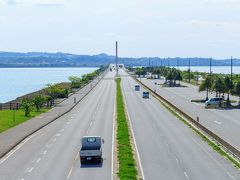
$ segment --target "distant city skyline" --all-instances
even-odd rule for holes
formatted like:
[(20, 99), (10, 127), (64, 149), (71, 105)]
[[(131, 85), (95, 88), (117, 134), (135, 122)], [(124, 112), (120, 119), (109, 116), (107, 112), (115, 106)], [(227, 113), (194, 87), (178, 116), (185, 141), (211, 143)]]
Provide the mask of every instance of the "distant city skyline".
[(240, 59), (240, 53), (239, 49), (240, 45), (240, 0), (130, 0), (120, 0), (116, 1), (104, 0), (80, 1), (82, 0), (0, 0), (0, 51), (27, 52), (63, 52), (77, 54), (87, 54), (91, 55), (103, 53), (115, 55), (115, 41), (119, 41), (119, 57), (211, 57), (220, 59), (224, 59), (232, 57)]

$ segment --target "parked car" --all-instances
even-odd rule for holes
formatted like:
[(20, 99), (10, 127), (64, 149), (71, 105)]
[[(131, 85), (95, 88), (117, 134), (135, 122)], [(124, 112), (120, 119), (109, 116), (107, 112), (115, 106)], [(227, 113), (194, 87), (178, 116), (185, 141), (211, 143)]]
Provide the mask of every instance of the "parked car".
[(104, 143), (104, 140), (99, 136), (84, 136), (81, 140), (81, 148), (79, 153), (80, 157), (80, 161), (82, 165), (83, 164), (90, 162), (98, 163), (102, 163), (102, 143)]
[(144, 91), (142, 95), (143, 98), (149, 98), (149, 92), (145, 91)]
[(209, 100), (205, 102), (205, 107), (219, 107), (220, 106), (222, 101), (223, 101), (223, 98), (221, 97), (213, 97), (215, 98), (210, 98)]
[(135, 85), (135, 91), (140, 91), (140, 85), (136, 84), (138, 85)]

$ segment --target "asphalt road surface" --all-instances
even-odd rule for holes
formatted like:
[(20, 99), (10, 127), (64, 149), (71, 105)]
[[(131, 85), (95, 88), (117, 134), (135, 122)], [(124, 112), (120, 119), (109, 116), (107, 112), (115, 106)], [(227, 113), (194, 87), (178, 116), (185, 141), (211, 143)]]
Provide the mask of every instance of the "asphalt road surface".
[[(112, 179), (112, 167), (113, 137), (112, 139), (113, 131), (114, 110), (115, 96), (115, 91), (114, 72), (109, 72), (101, 82), (71, 111), (28, 138), (15, 149), (6, 156), (0, 160), (0, 180), (56, 180), (75, 179), (92, 180), (97, 179), (108, 180)], [(104, 160), (102, 165), (93, 165), (81, 166), (79, 160), (80, 138), (85, 135), (95, 135), (102, 136), (106, 142), (103, 145), (103, 156)]]
[(151, 96), (150, 99), (142, 99), (142, 86), (141, 91), (137, 92), (134, 89), (135, 81), (124, 72), (120, 71), (122, 78), (122, 84), (123, 94), (125, 98), (130, 120), (133, 128), (133, 133), (135, 138), (143, 174), (144, 178), (147, 180), (229, 180), (240, 179), (239, 171), (235, 168), (226, 160), (214, 151), (201, 138), (163, 107), (158, 100)]
[[(240, 134), (239, 136), (240, 128), (240, 109), (205, 109), (204, 104), (202, 103), (195, 103), (190, 101), (192, 100), (201, 99), (205, 99), (207, 93), (198, 93), (198, 88), (189, 84), (185, 87), (177, 87), (173, 88), (171, 87), (167, 87), (155, 86), (155, 82), (163, 84), (164, 80), (153, 80), (141, 79), (142, 82), (154, 90), (156, 87), (156, 92), (167, 99), (182, 110), (194, 118), (199, 117), (201, 123), (208, 128), (217, 134), (225, 140), (235, 147), (240, 150)], [(216, 95), (211, 93), (210, 97), (214, 97)], [(233, 99), (237, 100), (237, 98), (231, 97)]]

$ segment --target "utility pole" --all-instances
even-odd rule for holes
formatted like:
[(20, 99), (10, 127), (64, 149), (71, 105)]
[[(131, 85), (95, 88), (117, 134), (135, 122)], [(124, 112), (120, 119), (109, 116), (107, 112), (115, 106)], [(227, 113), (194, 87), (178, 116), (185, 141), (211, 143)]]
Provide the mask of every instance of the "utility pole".
[(188, 63), (189, 67), (188, 69), (189, 73), (189, 84), (191, 81), (191, 76), (190, 63), (190, 58)]
[(231, 55), (231, 82), (233, 79), (232, 80), (233, 71), (233, 59)]
[(116, 76), (120, 75), (119, 74), (118, 69), (118, 41), (116, 41)]
[(210, 58), (210, 82), (211, 84), (212, 72), (212, 58)]

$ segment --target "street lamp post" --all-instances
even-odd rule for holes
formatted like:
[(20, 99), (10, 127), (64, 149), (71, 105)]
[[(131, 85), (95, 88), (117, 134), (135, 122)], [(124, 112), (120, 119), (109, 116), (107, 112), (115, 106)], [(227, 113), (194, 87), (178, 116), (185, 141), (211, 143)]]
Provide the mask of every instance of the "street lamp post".
[(231, 82), (233, 79), (232, 80), (233, 71), (233, 59), (231, 55)]
[(190, 63), (190, 58), (188, 64), (189, 62), (189, 70), (188, 68), (189, 74), (189, 84), (191, 81), (191, 76)]

